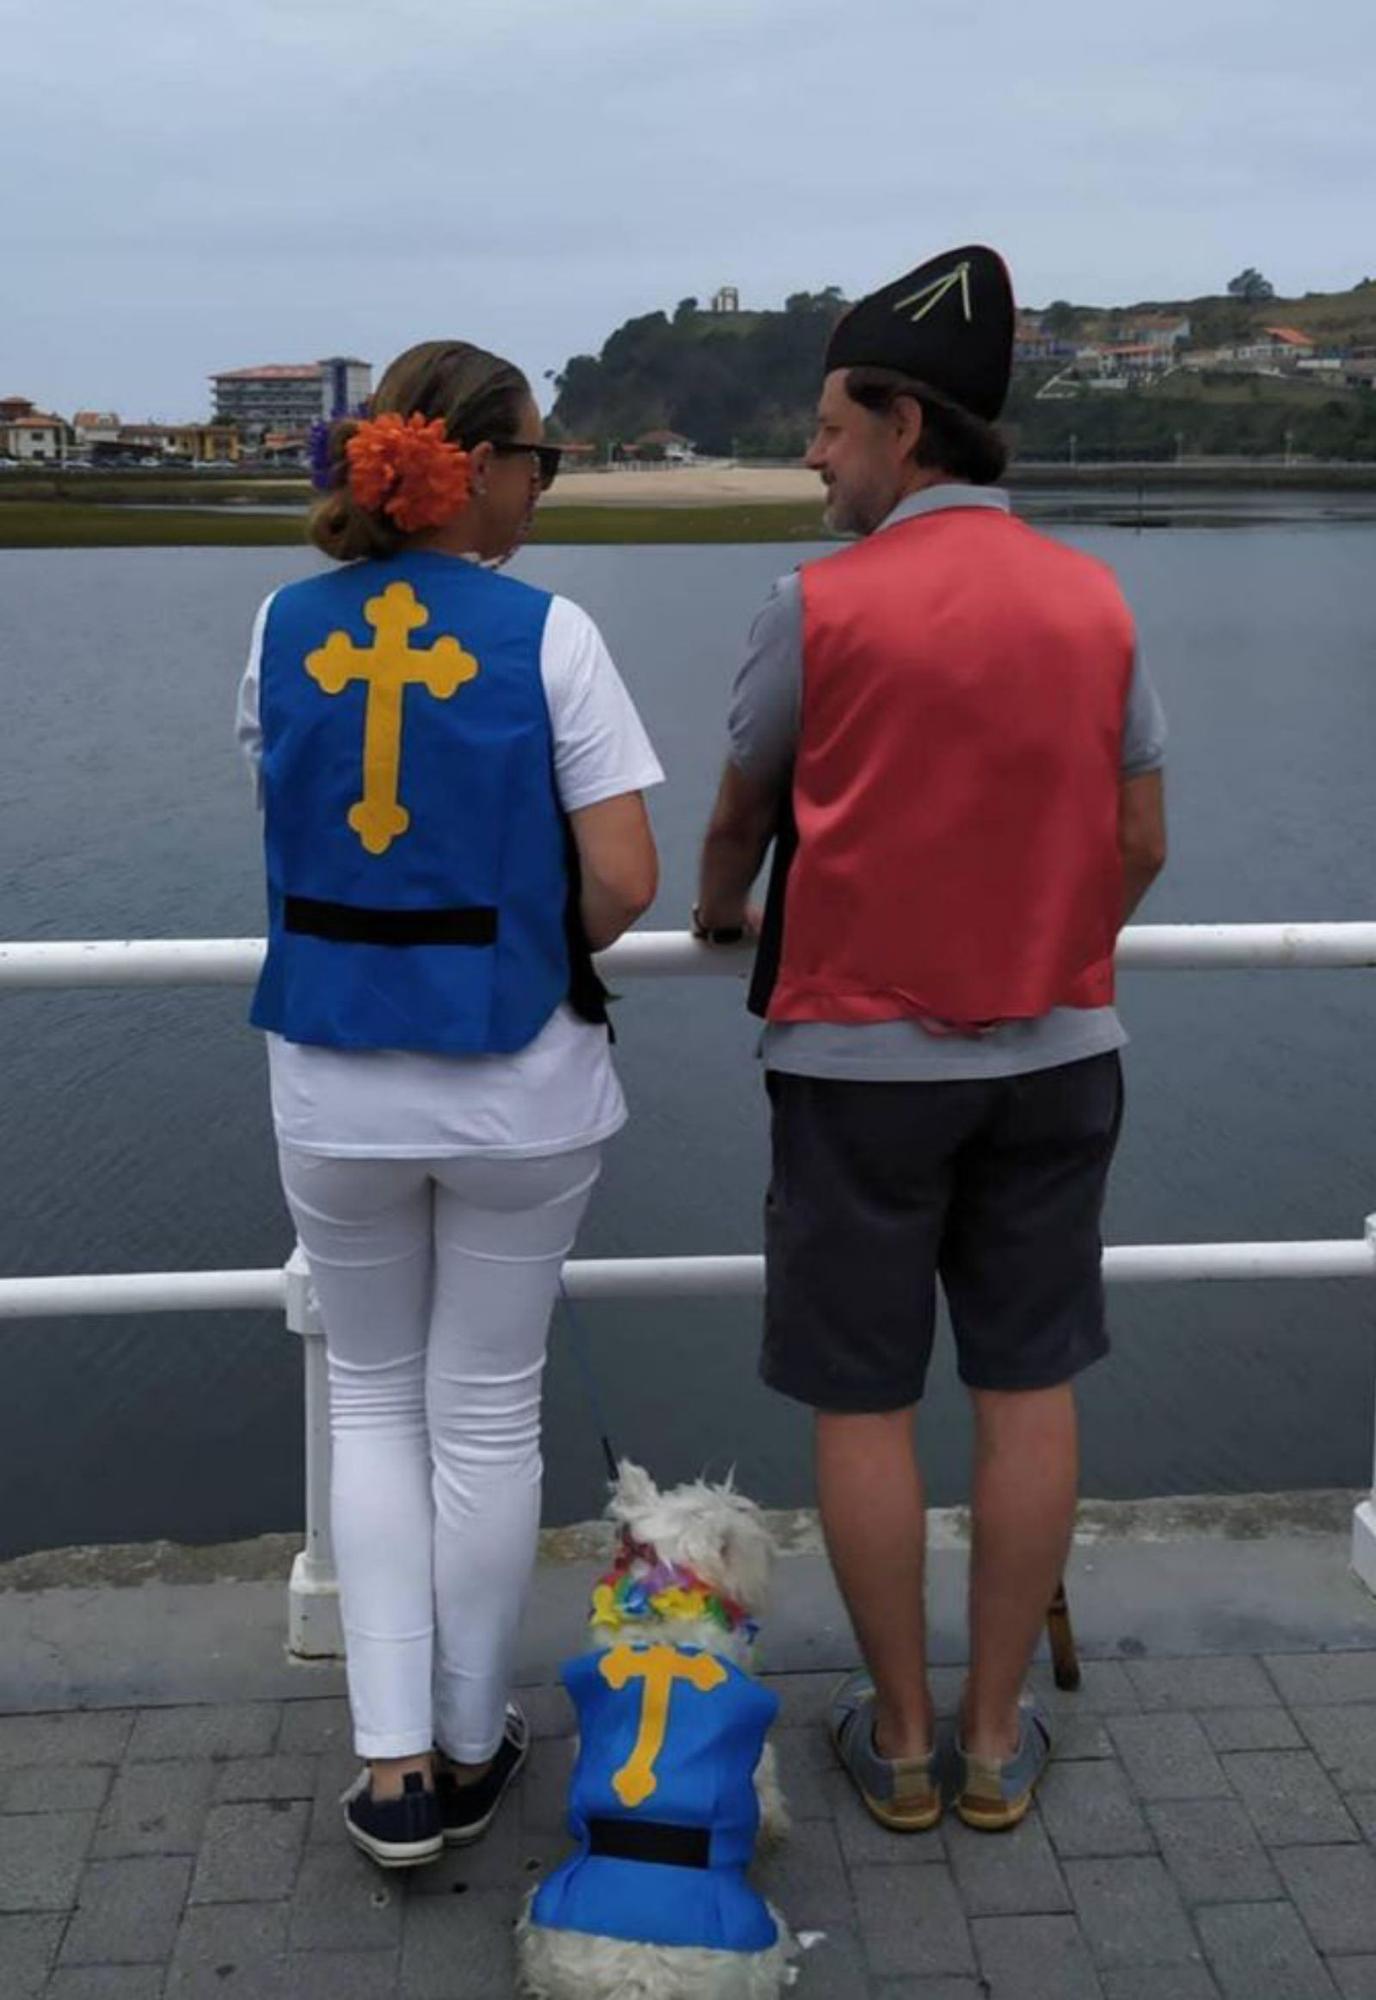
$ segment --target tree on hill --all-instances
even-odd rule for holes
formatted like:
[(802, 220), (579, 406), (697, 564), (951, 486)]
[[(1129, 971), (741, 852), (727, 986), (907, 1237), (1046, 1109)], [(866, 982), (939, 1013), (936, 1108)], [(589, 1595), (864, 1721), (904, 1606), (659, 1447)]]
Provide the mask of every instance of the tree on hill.
[(1041, 318), (1043, 329), (1055, 338), (1067, 338), (1078, 332), (1084, 313), (1067, 301), (1062, 299), (1053, 301), (1042, 313)]
[(715, 455), (738, 451), (790, 457), (803, 451), (809, 434), (829, 332), (846, 305), (839, 287), (791, 294), (783, 310), (752, 315), (749, 323), (720, 324), (689, 300), (680, 301), (671, 320), (662, 310), (632, 318), (610, 335), (598, 356), (574, 356), (555, 380), (558, 391), (551, 422), (565, 434), (623, 443), (655, 428), (667, 428), (692, 439), (701, 451)]
[(1248, 303), (1261, 303), (1274, 299), (1275, 289), (1255, 267), (1248, 267), (1228, 282), (1227, 289), (1229, 296), (1240, 299)]

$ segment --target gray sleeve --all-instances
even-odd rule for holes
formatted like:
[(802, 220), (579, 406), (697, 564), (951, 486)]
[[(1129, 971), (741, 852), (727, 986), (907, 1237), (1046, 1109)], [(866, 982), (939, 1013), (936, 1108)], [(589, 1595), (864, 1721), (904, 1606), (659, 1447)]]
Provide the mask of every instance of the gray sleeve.
[(796, 572), (779, 580), (752, 625), (745, 658), (734, 682), (729, 718), (731, 759), (746, 775), (766, 783), (783, 783), (794, 760), (800, 725), (802, 674), (803, 606), (800, 580)]
[(1121, 769), (1123, 777), (1136, 777), (1158, 770), (1163, 766), (1167, 732), (1165, 714), (1151, 679), (1142, 661), (1139, 649), (1135, 658), (1124, 722)]

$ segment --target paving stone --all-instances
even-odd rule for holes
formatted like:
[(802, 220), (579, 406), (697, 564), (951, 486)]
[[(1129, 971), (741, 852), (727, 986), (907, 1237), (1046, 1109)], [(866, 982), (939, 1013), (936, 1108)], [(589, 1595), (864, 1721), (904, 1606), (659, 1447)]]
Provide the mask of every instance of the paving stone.
[(575, 1728), (575, 1714), (568, 1696), (562, 1685), (519, 1687), (515, 1697), (526, 1716), (532, 1739), (569, 1736)]
[(195, 1854), (208, 1812), (216, 1767), (207, 1761), (192, 1762), (127, 1765), (117, 1774), (111, 1796), (99, 1820), (90, 1853), (97, 1859), (140, 1854)]
[[(400, 1953), (394, 1950), (385, 1952), (299, 1954), (286, 1961), (285, 1992), (289, 2000), (388, 2000), (397, 1988), (400, 1969)], [(465, 2000), (470, 1993), (467, 1939), (459, 1925), (451, 1941), (450, 2000), (461, 1994)], [(462, 1972), (458, 1979), (454, 1976), (461, 1954)]]
[(951, 1816), (943, 1826), (943, 1838), (963, 1907), (970, 1916), (1053, 1914), (1071, 1910), (1071, 1901), (1045, 1832), (1034, 1813), (1015, 1828), (996, 1837), (973, 1831)]
[(1103, 1990), (1080, 1931), (1072, 1916), (1041, 1916), (974, 1919), (972, 1930), (988, 2000), (1102, 2000)]
[(1347, 1796), (1345, 1803), (1368, 1841), (1376, 1845), (1376, 1794), (1356, 1794)]
[(200, 1963), (174, 1969), (169, 1975), (164, 1991), (166, 2000), (296, 2000), (290, 1984), (290, 1961), (283, 1956), (217, 1964)]
[(24, 1814), (92, 1810), (99, 1811), (107, 1797), (112, 1777), (112, 1767), (99, 1764), (74, 1764), (21, 1767), (8, 1771), (0, 1770), (0, 1813)]
[(838, 1769), (826, 1772), (821, 1784), (847, 1865), (853, 1869), (867, 1865), (911, 1866), (945, 1862), (946, 1856), (940, 1834), (934, 1829), (925, 1833), (901, 1834), (884, 1827), (865, 1809), (848, 1777)]
[(1328, 1959), (1328, 1968), (1344, 2000), (1376, 2000), (1376, 1956)]
[(284, 1904), (259, 1904), (194, 1906), (188, 1909), (179, 1930), (167, 1984), (166, 2000), (208, 2000), (211, 1995), (225, 1995), (227, 2000), (257, 2000), (261, 1992), (273, 2000), (291, 2000), (285, 1951), (289, 1912)]
[(200, 1965), (227, 1965), (281, 1957), (287, 1949), (289, 1909), (281, 1902), (188, 1906), (178, 1931), (173, 1956), (173, 1970)]
[(1228, 1780), (1198, 1721), (1191, 1714), (1160, 1714), (1148, 1716), (1114, 1716), (1108, 1727), (1134, 1789), (1143, 1800), (1228, 1796)]
[(1187, 1904), (1262, 1901), (1282, 1894), (1279, 1881), (1245, 1809), (1234, 1800), (1163, 1801), (1146, 1809), (1167, 1866)]
[(523, 1826), (538, 1831), (550, 1832), (562, 1829), (567, 1823), (569, 1782), (574, 1763), (575, 1747), (571, 1739), (547, 1739), (532, 1744), (528, 1760), (519, 1780), (520, 1819)]
[(1335, 1989), (1295, 1911), (1285, 1903), (1217, 1906), (1200, 1910), (1197, 1919), (1208, 1960), (1227, 2000), (1333, 2000)]
[(65, 1917), (55, 1914), (0, 1915), (0, 1966), (4, 1972), (6, 2000), (35, 2000), (44, 1988), (65, 1927)]
[(1201, 1965), (1131, 1968), (1107, 1972), (1104, 1976), (1105, 2000), (1218, 2000), (1219, 1990), (1210, 1973)]
[(1339, 1795), (1316, 1758), (1308, 1750), (1229, 1754), (1222, 1760), (1231, 1784), (1246, 1808), (1264, 1844), (1276, 1847), (1306, 1844), (1323, 1845), (1358, 1839), (1358, 1832)]
[(188, 1888), (192, 1864), (186, 1857), (129, 1857), (90, 1863), (82, 1878), (78, 1905), (60, 1949), (61, 1966), (139, 1964), (166, 1961), (172, 1950)]
[(280, 1720), (280, 1706), (275, 1703), (249, 1703), (144, 1710), (139, 1714), (129, 1743), (128, 1756), (130, 1762), (199, 1758), (222, 1759), (264, 1756), (274, 1747)]
[(1268, 1656), (1265, 1664), (1286, 1702), (1293, 1707), (1328, 1704), (1376, 1703), (1376, 1651), (1286, 1656)]
[(1355, 1704), (1350, 1706), (1297, 1708), (1295, 1713), (1300, 1729), (1341, 1789), (1359, 1791), (1376, 1789), (1376, 1705)]
[(1080, 1921), (1095, 1960), (1107, 1967), (1197, 1962), (1201, 1955), (1178, 1894), (1162, 1862), (1154, 1856), (1067, 1862), (1065, 1872)]
[(825, 1738), (825, 1727), (832, 1697), (841, 1678), (839, 1673), (788, 1674), (774, 1677), (770, 1682), (771, 1689), (778, 1695), (780, 1705), (775, 1729), (784, 1730), (797, 1727), (814, 1729)]
[(98, 1818), (94, 1811), (8, 1816), (0, 1819), (0, 1912), (58, 1911), (71, 1908), (76, 1899), (77, 1886)]
[(853, 2000), (865, 2000), (871, 1990), (862, 1943), (856, 1930), (850, 1925), (832, 1925), (808, 1948), (803, 1950), (797, 1962), (799, 1975), (796, 1985), (790, 1990), (794, 2000)]
[(191, 1893), (192, 1903), (238, 1902), (284, 1898), (292, 1894), (305, 1837), (309, 1809), (303, 1802), (279, 1801), (218, 1805), (209, 1812)]
[(1060, 1857), (1101, 1857), (1154, 1851), (1154, 1840), (1142, 1812), (1132, 1796), (1123, 1772), (1116, 1764), (1095, 1762), (1080, 1764), (1052, 1764), (1038, 1786), (1037, 1801), (1041, 1818)]
[[(294, 1952), (382, 1950), (395, 1946), (401, 1934), (404, 1883), (391, 1880), (349, 1844), (337, 1851), (308, 1853), (303, 1861), (291, 1905), (289, 1943)], [(414, 1905), (437, 1904), (439, 1899), (414, 1898)]]
[(0, 1767), (120, 1762), (134, 1722), (132, 1711), (78, 1711), (65, 1713), (0, 1717)]
[(949, 1870), (944, 1866), (915, 1869), (872, 1867), (859, 1870), (854, 1879), (860, 1931), (870, 1969), (878, 1977), (975, 1972), (975, 1960), (968, 1926)]
[(1126, 1672), (1138, 1694), (1144, 1711), (1193, 1711), (1247, 1707), (1280, 1706), (1280, 1697), (1259, 1661), (1245, 1656), (1133, 1661), (1126, 1665)]
[(271, 1756), (232, 1760), (217, 1767), (215, 1797), (217, 1803), (302, 1799), (312, 1800), (315, 1794), (319, 1764), (317, 1756), (302, 1754), (278, 1754)]
[(283, 1705), (276, 1747), (283, 1753), (315, 1755), (328, 1750), (342, 1749), (352, 1752), (353, 1742), (349, 1708), (346, 1700), (336, 1698), (287, 1701)]
[(1112, 1661), (1086, 1660), (1081, 1663), (1081, 1686), (1073, 1692), (1055, 1688), (1049, 1666), (1041, 1663), (1033, 1669), (1028, 1681), (1053, 1721), (1061, 1715), (1088, 1714), (1103, 1715), (1137, 1713), (1142, 1709), (1141, 1700), (1123, 1664)]
[(315, 1786), (308, 1839), (310, 1844), (339, 1847), (347, 1843), (341, 1804), (342, 1794), (356, 1778), (360, 1769), (359, 1759), (350, 1749), (337, 1749), (318, 1756)]
[(1321, 1953), (1376, 1953), (1376, 1858), (1366, 1846), (1296, 1848), (1279, 1853), (1276, 1858), (1285, 1886)]
[[(917, 1978), (880, 1981), (871, 1988), (877, 2000), (983, 2000), (989, 1989), (978, 1979), (939, 1976), (935, 1978)], [(865, 1989), (845, 1988), (846, 2000), (851, 2000), (852, 1992)]]
[(1053, 1728), (1052, 1761), (1062, 1763), (1074, 1761), (1112, 1759), (1116, 1754), (1104, 1719), (1093, 1715), (1068, 1713), (1055, 1719)]
[(1279, 1707), (1258, 1709), (1228, 1709), (1203, 1713), (1199, 1719), (1214, 1749), (1219, 1752), (1231, 1752), (1302, 1748), (1303, 1740), (1293, 1720), (1285, 1710)]
[(104, 1966), (75, 1968), (58, 1972), (47, 1989), (47, 2000), (160, 2000), (163, 1992), (163, 1976), (161, 1968), (141, 1966)]
[(775, 1732), (771, 1739), (777, 1754), (779, 1778), (790, 1813), (794, 1820), (826, 1816), (832, 1809), (831, 1778), (842, 1775), (836, 1770), (834, 1755), (823, 1737), (808, 1730), (791, 1729)]
[[(762, 1891), (782, 1909), (795, 1929), (824, 1929), (833, 1923), (850, 1923), (855, 1921), (851, 1890), (835, 1827), (824, 1821), (802, 1821), (782, 1847), (760, 1858), (756, 1871)], [(902, 1869), (886, 1872), (905, 1876), (922, 1871)]]
[(444, 1899), (417, 1898), (406, 1907), (401, 1954), (401, 1992), (407, 2000), (455, 2000), (460, 1990), (464, 2000), (510, 2000), (514, 1983), (513, 1898), (497, 1892), (479, 1891), (465, 1898), (460, 1909)]

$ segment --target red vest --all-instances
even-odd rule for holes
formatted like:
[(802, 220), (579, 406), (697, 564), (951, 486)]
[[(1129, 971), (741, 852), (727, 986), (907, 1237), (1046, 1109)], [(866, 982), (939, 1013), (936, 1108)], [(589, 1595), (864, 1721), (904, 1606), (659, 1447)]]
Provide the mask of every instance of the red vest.
[(1054, 1008), (1110, 1005), (1122, 890), (1117, 834), (1122, 734), (1134, 658), (1133, 622), (1110, 570), (992, 508), (962, 507), (913, 517), (803, 569), (804, 637), (802, 724), (792, 792), (799, 844), (787, 880), (780, 967), (767, 1010), (769, 1020), (859, 1023), (910, 1017), (960, 1027), (1039, 1017)]

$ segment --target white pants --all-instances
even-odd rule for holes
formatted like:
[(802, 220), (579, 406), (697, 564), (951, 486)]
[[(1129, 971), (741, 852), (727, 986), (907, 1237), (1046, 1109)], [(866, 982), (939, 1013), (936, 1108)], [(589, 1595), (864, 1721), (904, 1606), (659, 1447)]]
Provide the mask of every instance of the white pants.
[(436, 1745), (456, 1760), (479, 1763), (493, 1755), (501, 1738), (516, 1636), (534, 1562), (541, 1498), (541, 1386), (549, 1320), (560, 1273), (600, 1169), (599, 1147), (526, 1160), (337, 1158), (282, 1147), (278, 1149), (284, 1190), (310, 1269), (324, 1324), (329, 1365), (333, 1454), (332, 1515), (356, 1750), (366, 1758), (412, 1757)]

